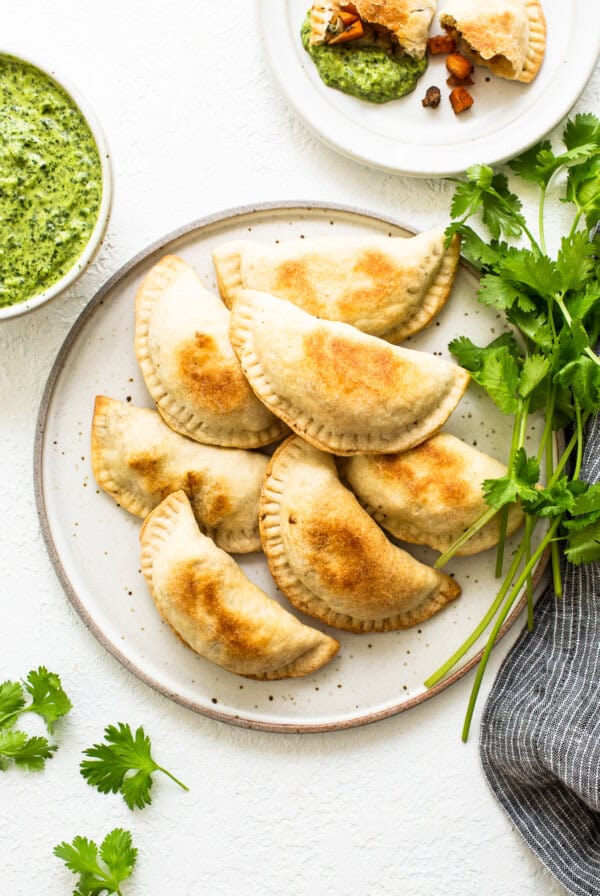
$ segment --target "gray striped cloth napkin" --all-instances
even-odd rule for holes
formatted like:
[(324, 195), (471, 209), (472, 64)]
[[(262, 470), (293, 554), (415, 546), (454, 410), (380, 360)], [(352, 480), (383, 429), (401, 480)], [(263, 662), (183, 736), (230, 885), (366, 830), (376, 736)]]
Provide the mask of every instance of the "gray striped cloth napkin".
[[(485, 707), (480, 736), (480, 749), (484, 771), (494, 794), (534, 853), (569, 892), (578, 896), (600, 896), (600, 562), (578, 567), (566, 563), (563, 568), (564, 596), (558, 601), (550, 587), (536, 605), (534, 632), (524, 631), (504, 662)], [(594, 484), (600, 480), (600, 415), (588, 427), (581, 478)]]

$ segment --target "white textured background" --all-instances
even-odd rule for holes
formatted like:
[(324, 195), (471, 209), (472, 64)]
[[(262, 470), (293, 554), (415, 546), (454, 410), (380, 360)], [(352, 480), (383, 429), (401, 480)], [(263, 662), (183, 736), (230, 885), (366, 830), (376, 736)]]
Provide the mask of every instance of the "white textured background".
[[(126, 0), (97, 3), (69, 0), (3, 0), (1, 47), (48, 59), (81, 88), (102, 121), (112, 149), (116, 189), (108, 237), (97, 260), (75, 288), (37, 313), (0, 325), (0, 679), (20, 677), (42, 662), (60, 673), (75, 708), (58, 732), (60, 750), (42, 775), (12, 770), (0, 777), (0, 893), (9, 896), (70, 894), (75, 879), (51, 853), (55, 843), (81, 833), (98, 840), (115, 825), (129, 827), (139, 850), (138, 866), (124, 893), (159, 896), (209, 893), (213, 896), (297, 896), (389, 894), (407, 896), (557, 896), (564, 893), (526, 849), (490, 795), (480, 769), (475, 737), (464, 746), (458, 737), (471, 677), (422, 707), (375, 727), (319, 736), (266, 735), (230, 728), (187, 712), (142, 685), (101, 649), (69, 606), (51, 569), (39, 531), (33, 500), (32, 451), (36, 413), (51, 363), (70, 326), (99, 285), (137, 250), (182, 223), (220, 209), (261, 200), (290, 198), (343, 202), (394, 215), (422, 229), (446, 221), (451, 190), (446, 183), (405, 179), (372, 170), (343, 158), (318, 143), (288, 109), (264, 66), (249, 0), (209, 3), (204, 0)], [(144, 725), (152, 738), (157, 758), (192, 787), (187, 796), (165, 778), (156, 782), (153, 806), (131, 814), (119, 796), (99, 796), (77, 774), (81, 750), (100, 738), (104, 724), (121, 720)], [(600, 112), (600, 77), (598, 70), (577, 108)], [(485, 692), (508, 644), (496, 651)]]

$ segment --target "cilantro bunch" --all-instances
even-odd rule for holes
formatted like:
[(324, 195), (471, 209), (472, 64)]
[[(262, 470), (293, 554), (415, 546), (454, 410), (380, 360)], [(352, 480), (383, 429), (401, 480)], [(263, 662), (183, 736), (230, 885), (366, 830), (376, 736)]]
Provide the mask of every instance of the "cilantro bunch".
[[(499, 514), (500, 532), (495, 575), (502, 577), (509, 506), (518, 502), (525, 513), (524, 535), (490, 609), (470, 637), (440, 669), (425, 682), (429, 688), (440, 682), (491, 624), (489, 636), (476, 676), (463, 730), (465, 741), (489, 655), (501, 628), (523, 587), (527, 587), (529, 628), (533, 623), (532, 571), (546, 550), (550, 548), (555, 592), (561, 597), (560, 545), (570, 563), (579, 564), (600, 559), (600, 488), (580, 481), (584, 426), (590, 415), (600, 411), (600, 360), (594, 350), (600, 338), (600, 237), (593, 235), (600, 220), (600, 120), (592, 114), (580, 114), (567, 123), (562, 138), (564, 147), (557, 153), (546, 139), (507, 164), (514, 174), (539, 188), (537, 237), (523, 215), (521, 199), (511, 190), (506, 174), (481, 164), (468, 169), (466, 181), (457, 182), (451, 209), (453, 221), (446, 234), (461, 236), (463, 256), (481, 273), (478, 301), (503, 313), (513, 329), (484, 347), (462, 336), (449, 345), (459, 364), (466, 368), (503, 413), (515, 417), (506, 476), (482, 483), (488, 509), (435, 564), (439, 569), (481, 528)], [(573, 207), (572, 223), (554, 258), (547, 251), (545, 232), (546, 196), (556, 191), (561, 201)], [(537, 453), (528, 457), (525, 448), (530, 413), (542, 409), (545, 423)], [(566, 430), (568, 439), (558, 459), (554, 455), (554, 431)], [(542, 521), (548, 526), (537, 548), (532, 550), (532, 533)], [(483, 239), (467, 222), (477, 216), (490, 236)], [(541, 481), (541, 462), (545, 462), (545, 479)]]
[(58, 748), (42, 736), (31, 736), (15, 727), (19, 718), (28, 713), (34, 713), (43, 719), (49, 733), (53, 733), (55, 723), (69, 712), (72, 707), (71, 703), (61, 684), (60, 677), (41, 666), (36, 670), (31, 670), (23, 682), (8, 680), (0, 684), (0, 771), (4, 771), (12, 764), (35, 771), (42, 769), (47, 761)]

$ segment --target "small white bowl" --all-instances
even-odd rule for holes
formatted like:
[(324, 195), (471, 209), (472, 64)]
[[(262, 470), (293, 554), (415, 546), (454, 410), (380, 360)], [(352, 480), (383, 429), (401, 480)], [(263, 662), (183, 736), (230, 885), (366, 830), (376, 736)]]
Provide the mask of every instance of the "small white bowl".
[(62, 278), (40, 293), (24, 301), (0, 308), (0, 321), (30, 312), (54, 298), (74, 283), (94, 258), (99, 249), (108, 224), (112, 198), (112, 173), (109, 148), (103, 131), (90, 105), (73, 85), (53, 68), (16, 50), (0, 48), (0, 56), (12, 57), (36, 68), (53, 80), (68, 94), (77, 106), (89, 127), (98, 149), (102, 171), (102, 196), (95, 226), (83, 251), (66, 274)]

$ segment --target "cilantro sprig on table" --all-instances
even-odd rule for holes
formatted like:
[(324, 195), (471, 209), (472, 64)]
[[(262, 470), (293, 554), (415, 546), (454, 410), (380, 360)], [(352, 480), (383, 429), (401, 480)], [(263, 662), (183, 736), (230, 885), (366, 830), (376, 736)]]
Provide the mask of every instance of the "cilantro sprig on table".
[(133, 847), (131, 833), (117, 827), (105, 837), (100, 847), (93, 841), (81, 836), (76, 836), (71, 843), (63, 842), (55, 847), (54, 855), (63, 860), (69, 869), (80, 877), (72, 896), (92, 896), (100, 894), (123, 896), (120, 886), (122, 882), (131, 876), (137, 857), (137, 849)]
[(40, 736), (32, 736), (14, 727), (20, 717), (28, 713), (35, 713), (43, 719), (49, 733), (53, 733), (55, 723), (69, 712), (72, 707), (71, 703), (61, 684), (60, 677), (41, 666), (36, 670), (31, 671), (23, 682), (8, 680), (0, 684), (0, 771), (8, 770), (10, 763), (34, 771), (41, 770), (57, 749), (56, 745), (50, 744), (47, 738)]
[[(488, 509), (435, 564), (440, 568), (482, 527), (498, 514), (501, 526), (495, 574), (502, 577), (509, 506), (519, 502), (526, 516), (523, 537), (491, 607), (469, 638), (426, 683), (429, 688), (441, 681), (490, 625), (490, 632), (476, 675), (463, 730), (465, 741), (487, 662), (499, 632), (523, 588), (527, 587), (529, 627), (533, 624), (532, 571), (547, 548), (551, 550), (555, 595), (562, 596), (559, 545), (570, 562), (578, 564), (600, 559), (600, 487), (580, 481), (583, 447), (583, 426), (591, 414), (600, 411), (600, 360), (594, 350), (600, 338), (600, 238), (589, 233), (600, 221), (600, 120), (591, 114), (580, 114), (566, 124), (562, 138), (564, 148), (557, 152), (546, 139), (507, 164), (514, 174), (539, 188), (538, 237), (524, 216), (520, 199), (511, 189), (507, 175), (482, 164), (468, 168), (466, 180), (456, 182), (447, 237), (461, 235), (463, 256), (481, 273), (478, 301), (503, 313), (512, 329), (486, 346), (478, 346), (463, 336), (450, 343), (450, 350), (503, 413), (515, 417), (506, 476), (482, 483)], [(545, 232), (546, 196), (556, 191), (561, 201), (574, 207), (572, 223), (553, 258), (547, 251)], [(525, 446), (531, 412), (542, 409), (545, 421), (538, 452), (528, 457)], [(554, 431), (564, 428), (569, 435), (560, 457), (554, 459)], [(532, 550), (532, 533), (542, 520), (548, 527), (537, 548)], [(480, 236), (467, 222), (477, 216), (490, 238)], [(541, 461), (545, 461), (545, 481), (540, 481)]]
[(95, 787), (102, 793), (121, 793), (129, 809), (142, 808), (151, 803), (151, 790), (153, 783), (153, 774), (158, 771), (166, 775), (187, 792), (188, 787), (155, 762), (151, 754), (151, 742), (141, 726), (134, 734), (128, 724), (119, 723), (115, 726), (110, 725), (105, 728), (105, 742), (96, 744), (84, 751), (84, 755), (90, 757), (80, 763), (81, 774), (90, 785)]

